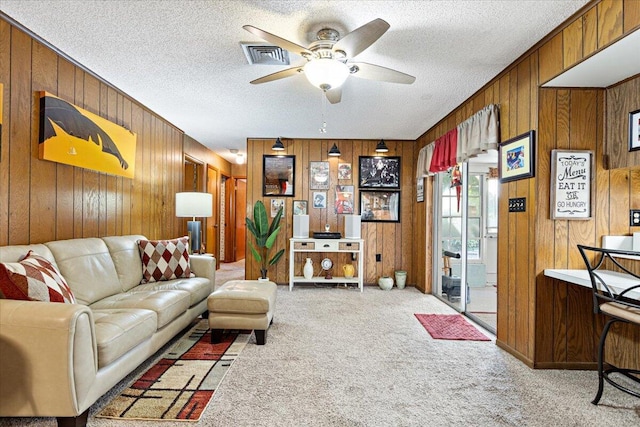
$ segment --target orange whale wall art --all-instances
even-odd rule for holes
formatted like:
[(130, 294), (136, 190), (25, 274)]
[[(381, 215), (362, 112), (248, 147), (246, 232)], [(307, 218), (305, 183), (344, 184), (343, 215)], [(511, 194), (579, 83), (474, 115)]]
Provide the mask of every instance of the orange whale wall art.
[(130, 178), (134, 178), (136, 145), (136, 134), (99, 116), (67, 102), (47, 92), (40, 92), (40, 131), (39, 158), (43, 159)]

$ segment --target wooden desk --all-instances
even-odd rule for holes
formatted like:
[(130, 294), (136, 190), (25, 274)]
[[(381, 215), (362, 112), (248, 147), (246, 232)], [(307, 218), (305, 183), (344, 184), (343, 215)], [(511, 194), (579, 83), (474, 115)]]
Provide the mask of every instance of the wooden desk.
[[(544, 269), (545, 276), (557, 279), (591, 289), (592, 287), (591, 280), (587, 269)], [(603, 270), (598, 270), (597, 272), (604, 282), (616, 292), (620, 292), (631, 287), (639, 284), (639, 280), (630, 275), (618, 272)], [(630, 298), (640, 300), (640, 289), (636, 289), (624, 295)]]

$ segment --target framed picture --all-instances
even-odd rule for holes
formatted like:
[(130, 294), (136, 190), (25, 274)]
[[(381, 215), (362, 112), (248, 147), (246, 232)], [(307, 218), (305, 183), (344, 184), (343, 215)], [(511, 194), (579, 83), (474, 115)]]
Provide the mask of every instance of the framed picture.
[(335, 214), (354, 214), (354, 185), (337, 185), (335, 188)]
[(499, 145), (499, 179), (501, 183), (532, 177), (534, 176), (534, 143), (535, 131), (532, 130), (528, 132), (506, 141)]
[(400, 157), (381, 157), (359, 156), (359, 188), (383, 188), (400, 189)]
[(551, 151), (551, 180), (550, 193), (551, 219), (590, 219), (592, 215), (591, 209), (592, 191), (593, 152), (586, 150), (558, 150)]
[(416, 201), (419, 203), (424, 202), (424, 178), (422, 178), (417, 181), (416, 188)]
[(277, 214), (277, 213), (281, 206), (283, 210), (283, 214), (284, 216), (285, 203), (284, 199), (271, 199), (271, 217), (274, 218)]
[(400, 191), (360, 191), (360, 210), (362, 222), (400, 222)]
[(640, 150), (640, 109), (629, 113), (629, 151)]
[(295, 155), (289, 155), (279, 156), (275, 155), (263, 155), (263, 196), (284, 196), (293, 197), (295, 193), (294, 189), (295, 175)]
[(305, 200), (294, 200), (293, 205), (293, 215), (307, 215), (307, 201)]
[(310, 164), (310, 189), (316, 189), (325, 190), (329, 189), (330, 180), (329, 177), (329, 162), (325, 162), (319, 161), (318, 162), (312, 161)]
[(313, 192), (313, 207), (316, 208), (326, 208), (327, 204), (327, 192), (322, 191), (320, 192)]
[(348, 180), (352, 179), (352, 167), (351, 163), (339, 163), (338, 166), (338, 179), (341, 180)]

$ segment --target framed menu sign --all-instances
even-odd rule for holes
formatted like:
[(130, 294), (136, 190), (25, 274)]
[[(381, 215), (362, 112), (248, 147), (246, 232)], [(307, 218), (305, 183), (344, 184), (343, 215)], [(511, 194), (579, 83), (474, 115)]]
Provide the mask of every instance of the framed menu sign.
[(593, 152), (585, 150), (551, 150), (551, 219), (590, 219), (592, 215), (591, 208), (592, 190)]

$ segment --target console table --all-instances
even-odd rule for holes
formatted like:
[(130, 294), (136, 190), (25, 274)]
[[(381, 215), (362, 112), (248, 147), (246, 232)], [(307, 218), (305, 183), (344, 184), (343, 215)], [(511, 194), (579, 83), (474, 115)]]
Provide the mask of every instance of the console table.
[[(360, 239), (324, 239), (302, 238), (290, 238), (289, 269), (289, 288), (291, 292), (295, 283), (331, 283), (335, 284), (348, 283), (356, 283), (362, 293), (363, 289), (363, 248), (364, 240)], [(350, 253), (357, 258), (357, 263), (356, 274), (353, 278), (349, 279), (339, 276), (334, 276), (331, 280), (324, 277), (315, 276), (310, 279), (306, 279), (302, 276), (295, 276), (295, 253)], [(336, 271), (338, 266), (334, 264), (333, 270)], [(302, 266), (299, 266), (299, 270), (302, 270)]]

